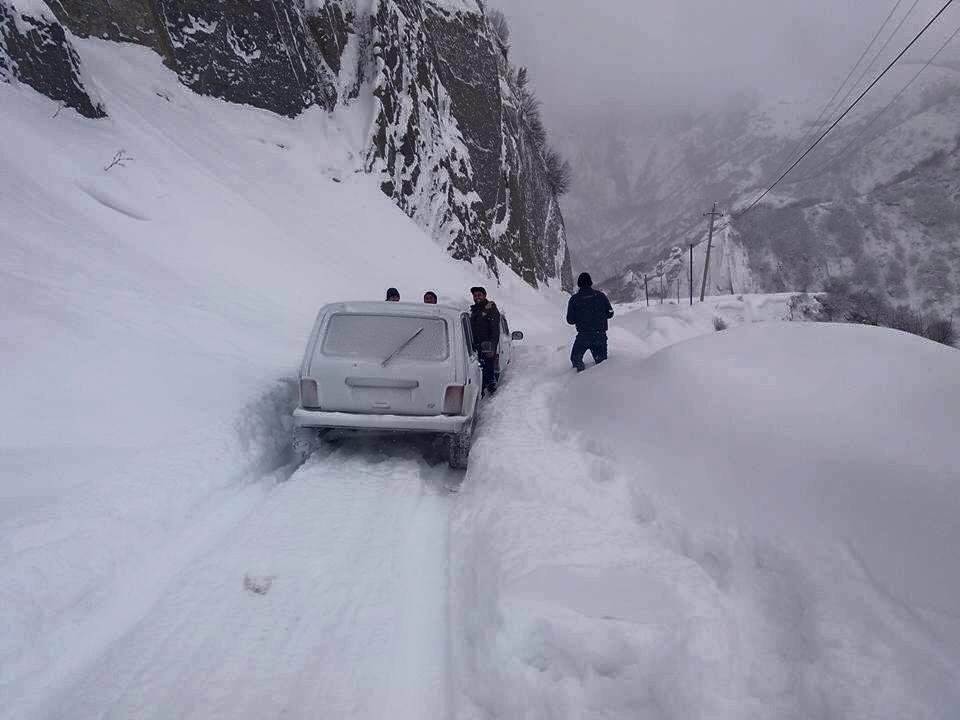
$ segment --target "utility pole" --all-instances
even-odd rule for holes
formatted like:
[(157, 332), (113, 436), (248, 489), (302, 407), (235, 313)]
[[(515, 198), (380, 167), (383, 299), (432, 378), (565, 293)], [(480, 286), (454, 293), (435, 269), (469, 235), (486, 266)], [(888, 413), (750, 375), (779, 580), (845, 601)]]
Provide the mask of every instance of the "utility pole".
[(717, 213), (717, 203), (714, 202), (712, 212), (702, 214), (709, 217), (709, 223), (708, 244), (707, 244), (704, 270), (701, 287), (700, 302), (704, 302), (705, 293), (707, 282), (712, 244), (712, 239), (715, 226), (715, 221), (717, 217), (722, 217), (723, 213)]
[(648, 308), (650, 304), (649, 300), (648, 283), (648, 279), (645, 273), (643, 277), (644, 282), (646, 305)]
[(677, 301), (678, 307), (680, 304), (681, 283), (681, 279), (679, 274), (678, 273), (677, 280)]
[(689, 249), (689, 288), (690, 306), (693, 307), (693, 264), (694, 244), (690, 242)]
[(659, 296), (660, 294), (660, 304), (662, 305), (664, 301), (664, 266), (662, 260), (658, 265), (657, 270), (658, 270), (660, 289)]

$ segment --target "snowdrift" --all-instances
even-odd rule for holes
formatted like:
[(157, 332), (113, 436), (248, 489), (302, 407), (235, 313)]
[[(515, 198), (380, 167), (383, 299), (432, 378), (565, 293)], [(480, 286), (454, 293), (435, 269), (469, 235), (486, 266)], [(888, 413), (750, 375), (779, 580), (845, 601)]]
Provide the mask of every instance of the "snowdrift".
[(752, 325), (668, 347), (639, 365), (620, 358), (573, 386), (564, 401), (566, 412), (596, 450), (621, 458), (636, 467), (637, 479), (698, 524), (746, 527), (758, 533), (801, 540), (842, 543), (863, 558), (867, 566), (897, 598), (915, 608), (960, 617), (960, 573), (935, 571), (950, 568), (955, 547), (960, 547), (960, 451), (956, 443), (960, 419), (960, 352), (901, 332), (861, 326), (773, 323)]
[[(620, 313), (611, 330), (611, 361), (577, 376), (570, 372), (565, 349), (537, 351), (528, 361), (544, 369), (517, 380), (517, 392), (494, 399), (494, 420), (477, 442), (477, 466), (453, 516), (453, 618), (464, 630), (453, 656), (458, 675), (473, 680), (461, 686), (459, 717), (876, 718), (952, 718), (960, 704), (960, 634), (957, 622), (957, 574), (950, 556), (960, 539), (957, 427), (959, 353), (915, 337), (873, 328), (769, 322), (791, 311), (786, 295), (712, 299), (693, 308), (663, 305)], [(714, 316), (735, 329), (715, 332)]]

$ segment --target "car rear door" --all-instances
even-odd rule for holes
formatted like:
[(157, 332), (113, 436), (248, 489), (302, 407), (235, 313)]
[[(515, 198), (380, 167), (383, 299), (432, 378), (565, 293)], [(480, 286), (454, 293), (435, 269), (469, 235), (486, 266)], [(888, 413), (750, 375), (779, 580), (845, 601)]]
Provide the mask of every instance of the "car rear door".
[(456, 379), (455, 360), (451, 352), (451, 330), (443, 317), (421, 317), (397, 314), (337, 312), (328, 318), (317, 342), (309, 373), (318, 381), (321, 410), (337, 412), (428, 416), (441, 414), (444, 389)]

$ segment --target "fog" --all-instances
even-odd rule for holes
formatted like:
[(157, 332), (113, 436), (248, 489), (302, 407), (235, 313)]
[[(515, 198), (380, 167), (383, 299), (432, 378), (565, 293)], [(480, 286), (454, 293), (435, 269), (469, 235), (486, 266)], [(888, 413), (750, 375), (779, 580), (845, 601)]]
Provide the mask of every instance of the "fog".
[[(749, 92), (769, 98), (806, 97), (827, 99), (892, 9), (893, 0), (625, 0), (494, 0), (491, 5), (504, 11), (511, 24), (513, 62), (530, 68), (533, 83), (543, 102), (548, 126), (552, 115), (568, 116), (572, 112), (593, 114), (597, 108), (642, 110), (675, 109), (702, 109), (727, 96)], [(920, 0), (884, 57), (889, 61), (942, 5), (944, 0)], [(948, 9), (935, 31), (929, 33), (919, 51), (936, 46), (960, 21), (960, 7)], [(914, 0), (900, 2), (894, 21), (904, 16)]]

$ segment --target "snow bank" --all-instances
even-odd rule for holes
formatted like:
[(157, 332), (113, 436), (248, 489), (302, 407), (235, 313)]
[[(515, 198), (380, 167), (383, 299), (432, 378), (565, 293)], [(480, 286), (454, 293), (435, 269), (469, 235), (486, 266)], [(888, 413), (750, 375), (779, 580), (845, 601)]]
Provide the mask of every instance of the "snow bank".
[[(763, 322), (789, 310), (784, 298), (747, 297), (742, 300), (716, 298), (692, 309), (662, 306), (625, 313), (611, 330), (611, 361), (578, 376), (570, 373), (565, 348), (523, 359), (543, 369), (511, 394), (495, 398), (495, 417), (478, 442), (478, 461), (454, 515), (454, 617), (466, 630), (453, 658), (462, 682), (458, 717), (894, 718), (951, 718), (960, 704), (960, 589), (950, 556), (960, 540), (960, 452), (955, 448), (960, 353), (911, 336), (873, 328)], [(733, 329), (717, 333), (712, 317), (721, 316)]]
[[(870, 569), (898, 598), (915, 607), (960, 616), (960, 575), (935, 571), (949, 566), (953, 549), (960, 541), (960, 452), (956, 445), (956, 428), (960, 426), (960, 352), (899, 332), (858, 326), (762, 324), (725, 332), (668, 348), (639, 365), (617, 357), (595, 377), (584, 377), (564, 400), (565, 410), (594, 446), (633, 463), (642, 482), (699, 524), (744, 525), (763, 534), (845, 543), (862, 556)], [(589, 423), (578, 423), (575, 417), (590, 417)]]

